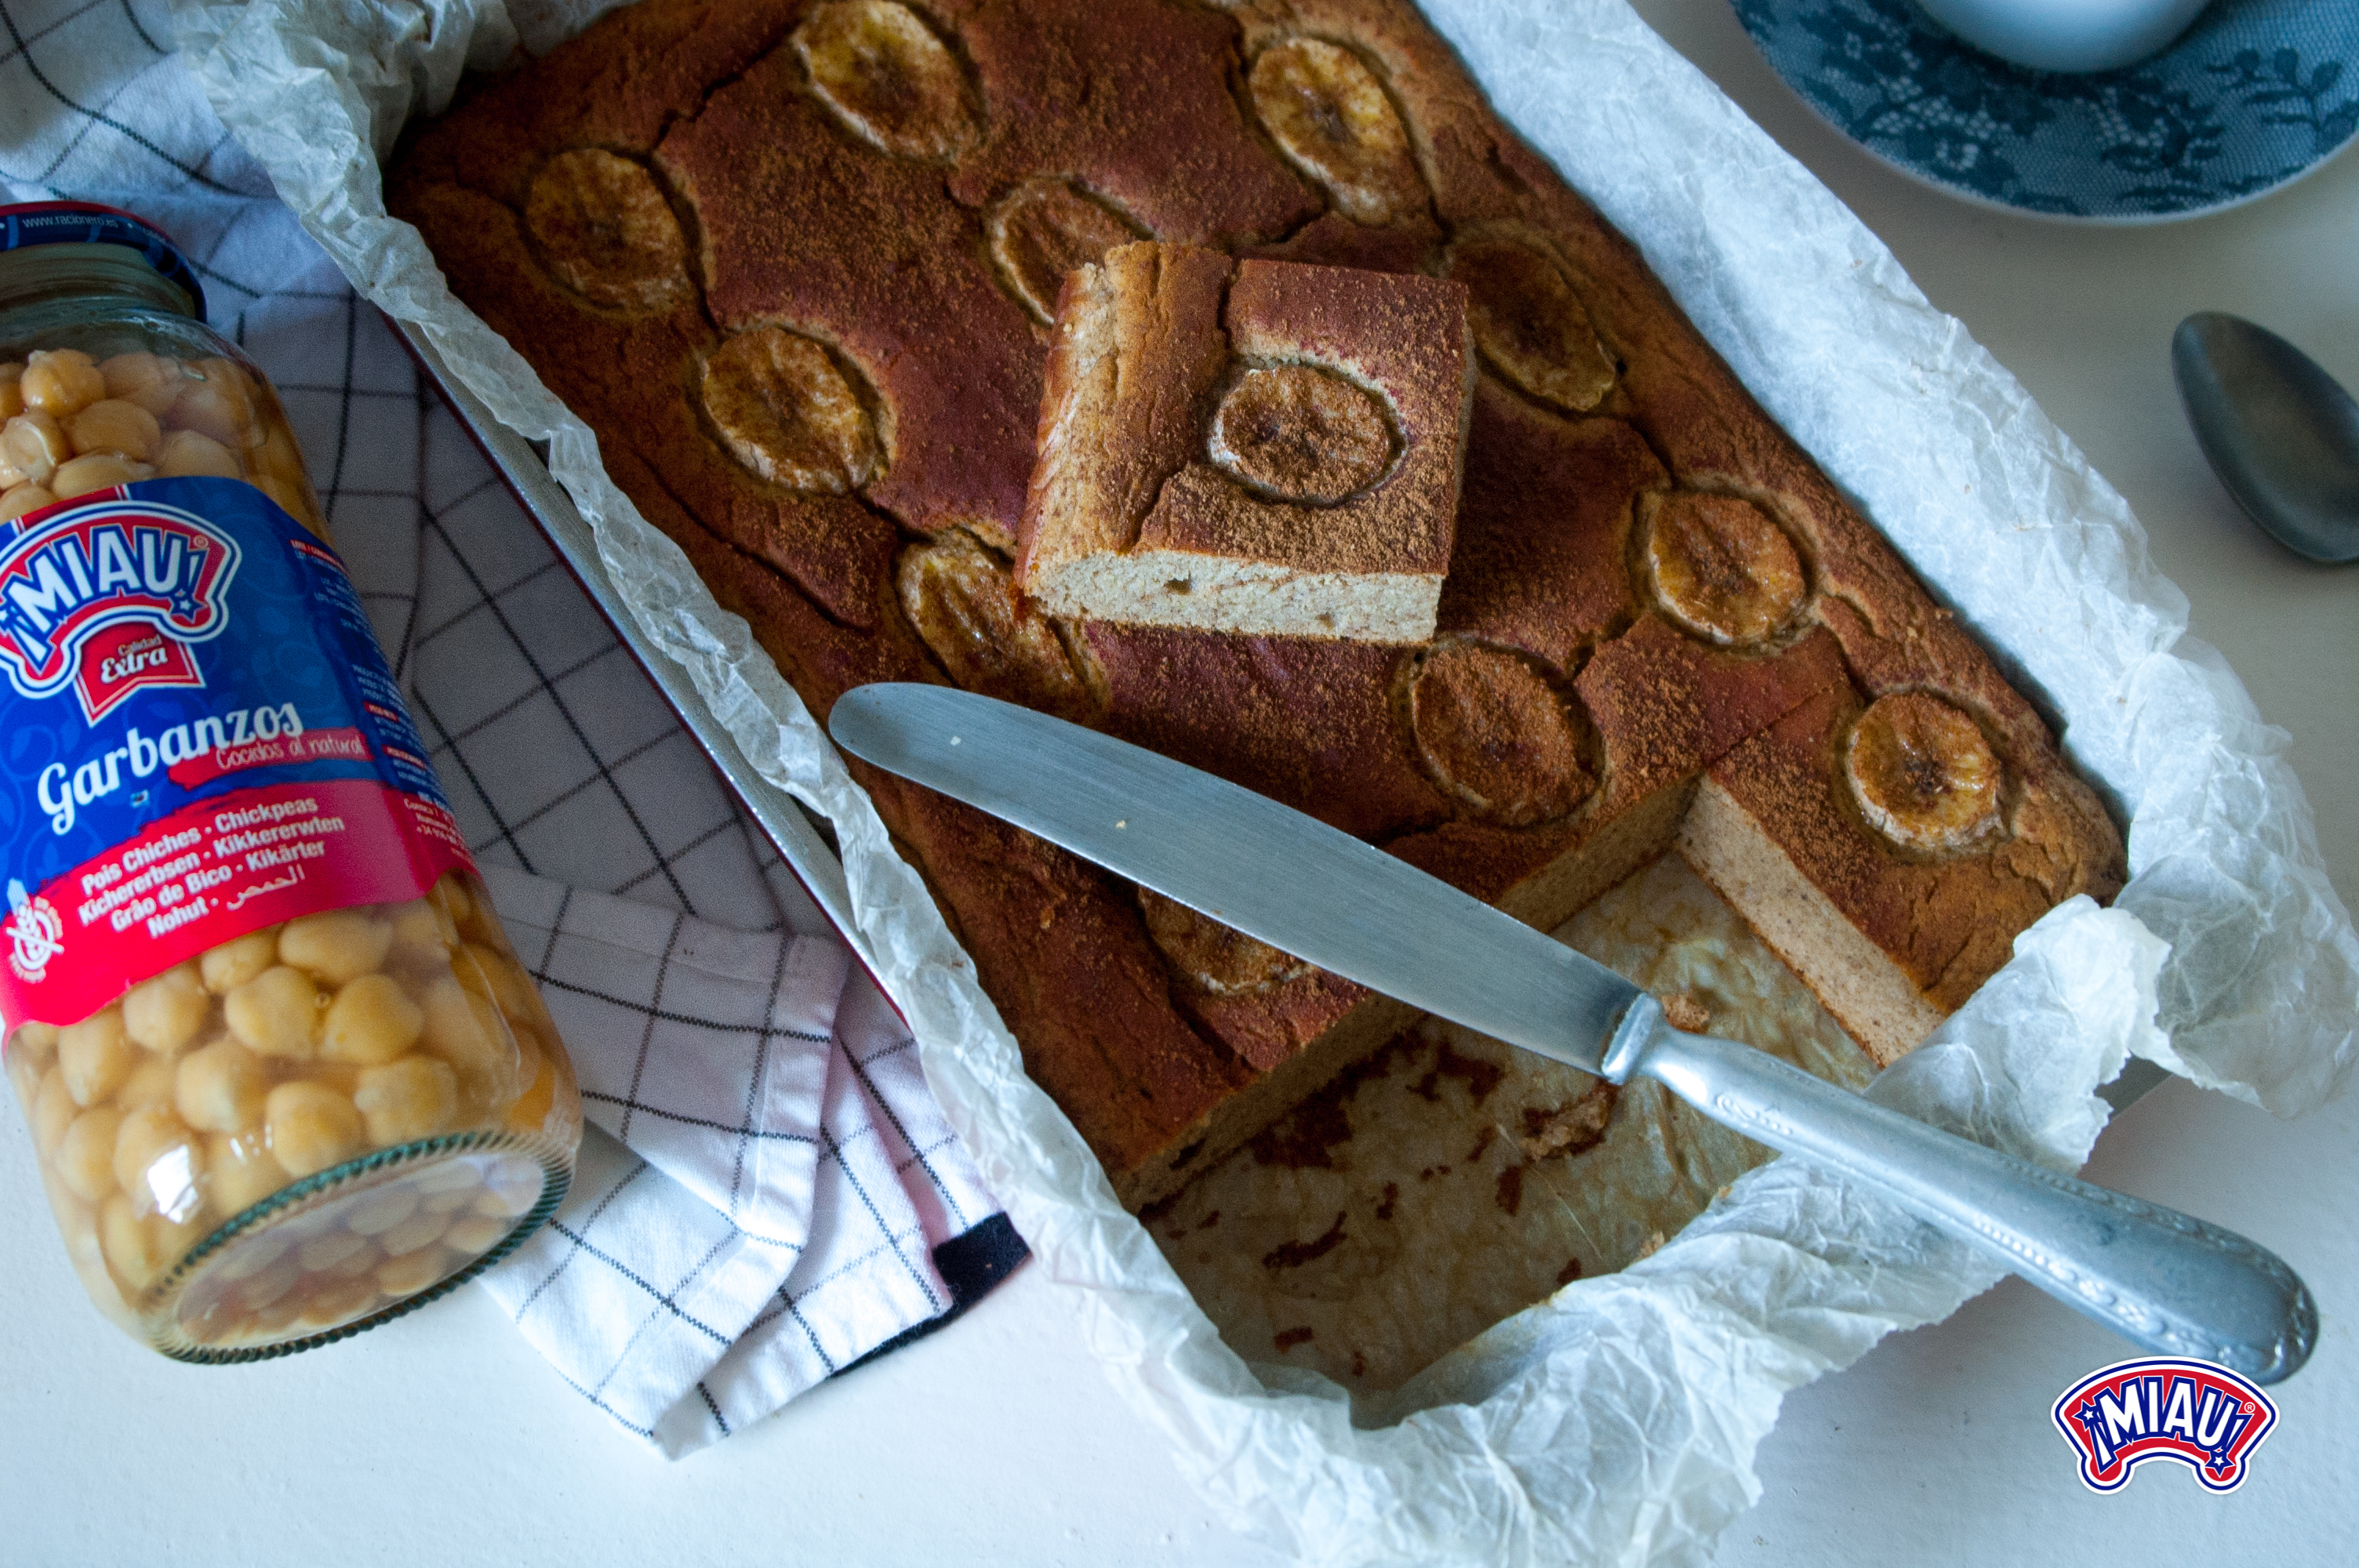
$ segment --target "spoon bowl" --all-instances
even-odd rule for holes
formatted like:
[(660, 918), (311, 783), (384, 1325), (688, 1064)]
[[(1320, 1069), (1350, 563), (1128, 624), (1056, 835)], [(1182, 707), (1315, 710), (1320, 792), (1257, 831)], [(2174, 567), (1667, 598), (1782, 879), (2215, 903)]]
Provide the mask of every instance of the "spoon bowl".
[(2173, 369), (2189, 419), (2210, 463), (2228, 492), (2254, 522), (2285, 546), (2315, 562), (2340, 564), (2359, 560), (2359, 404), (2332, 375), (2291, 344), (2251, 322), (2225, 313), (2202, 312), (2183, 320), (2171, 342)]

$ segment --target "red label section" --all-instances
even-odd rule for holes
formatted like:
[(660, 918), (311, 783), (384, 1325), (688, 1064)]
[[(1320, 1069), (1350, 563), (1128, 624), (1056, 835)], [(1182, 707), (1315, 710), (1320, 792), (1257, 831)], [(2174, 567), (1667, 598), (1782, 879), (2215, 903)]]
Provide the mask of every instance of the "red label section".
[[(21, 888), (0, 929), (7, 950), (0, 969), (0, 1011), (12, 1024), (30, 1020), (65, 1026), (86, 1017), (142, 979), (251, 930), (304, 914), (360, 903), (399, 902), (421, 896), (444, 871), (473, 867), (455, 823), (440, 806), (371, 780), (339, 780), (243, 790), (189, 806), (24, 897)], [(295, 741), (257, 743), (307, 747), (353, 731), (310, 732)], [(344, 754), (305, 751), (302, 757)]]
[(244, 744), (217, 747), (168, 767), (168, 773), (172, 782), (190, 791), (225, 774), (257, 767), (322, 761), (368, 762), (369, 746), (355, 726), (307, 731), (299, 736), (251, 741)]
[(152, 687), (201, 687), (204, 682), (186, 644), (149, 622), (132, 622), (107, 627), (91, 635), (84, 643), (74, 682), (86, 717), (93, 724), (133, 693)]

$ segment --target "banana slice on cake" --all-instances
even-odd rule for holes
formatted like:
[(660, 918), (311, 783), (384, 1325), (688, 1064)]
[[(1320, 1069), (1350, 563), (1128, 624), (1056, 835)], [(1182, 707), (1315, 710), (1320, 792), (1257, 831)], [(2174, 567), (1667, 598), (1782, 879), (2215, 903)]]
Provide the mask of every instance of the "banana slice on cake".
[(1100, 261), (1109, 249), (1149, 237), (1119, 213), (1060, 178), (1045, 177), (1025, 181), (1000, 201), (986, 221), (986, 233), (993, 259), (1006, 286), (1041, 324), (1052, 323), (1064, 275)]
[(1327, 189), (1337, 209), (1353, 221), (1367, 225), (1386, 225), (1415, 215), (1425, 205), (1425, 189), (1402, 123), (1377, 77), (1352, 51), (1321, 39), (1293, 38), (1265, 50), (1253, 65), (1249, 84), (1256, 113), (1288, 159)]
[(777, 326), (763, 326), (737, 334), (705, 359), (700, 390), (706, 413), (728, 449), (745, 468), (765, 480), (800, 491), (844, 493), (865, 482), (876, 466), (877, 446), (869, 415), (825, 349), (816, 341)]
[(948, 49), (908, 7), (890, 0), (832, 0), (813, 8), (793, 35), (793, 42), (810, 76), (812, 87), (853, 132), (891, 155), (919, 159), (953, 159), (980, 143), (983, 132), (959, 66)]
[(1214, 464), (1252, 488), (1280, 500), (1330, 505), (1372, 485), (1390, 465), (1397, 446), (1383, 406), (1373, 394), (1329, 370), (1299, 363), (1249, 370), (1223, 398), (1213, 421), (1209, 451)]
[(1724, 646), (1765, 642), (1789, 621), (1807, 597), (1807, 581), (1793, 543), (1759, 506), (1741, 497), (1680, 491), (1663, 497), (1653, 506), (1645, 557), (1660, 601), (1673, 619), (1691, 631)]
[(1845, 747), (1844, 766), (1861, 811), (1873, 827), (1904, 849), (1932, 853), (1952, 853), (1973, 848), (1998, 827), (2002, 768), (1977, 724), (1963, 711), (1928, 693), (1906, 692), (1878, 697), (1859, 718)]
[(1415, 738), (1429, 775), (1481, 817), (1506, 826), (1523, 827), (1565, 816), (1595, 791), (1596, 780), (1582, 755), (1589, 728), (1524, 658), (1505, 650), (1463, 642), (1437, 648), (1422, 658), (1408, 690), (1408, 711)]
[(1311, 967), (1271, 946), (1229, 927), (1172, 900), (1142, 887), (1137, 897), (1150, 935), (1182, 976), (1201, 990), (1230, 996), (1259, 993), (1310, 972)]
[(1616, 366), (1600, 343), (1588, 311), (1556, 262), (1528, 244), (1494, 234), (1462, 238), (1451, 247), (1445, 275), (1469, 287), (1468, 319), (1480, 353), (1500, 375), (1529, 395), (1561, 411), (1578, 413), (1593, 409), (1615, 384)]
[(615, 309), (653, 311), (670, 308), (692, 297), (686, 242), (677, 217), (649, 171), (639, 164), (599, 148), (580, 148), (557, 155), (535, 175), (527, 196), (524, 222), (550, 271), (569, 287), (594, 304)]
[(1052, 622), (1034, 611), (1018, 597), (1008, 568), (970, 535), (955, 529), (902, 553), (897, 583), (903, 609), (919, 635), (961, 687), (1067, 718), (1082, 719), (1090, 706), (1085, 688)]

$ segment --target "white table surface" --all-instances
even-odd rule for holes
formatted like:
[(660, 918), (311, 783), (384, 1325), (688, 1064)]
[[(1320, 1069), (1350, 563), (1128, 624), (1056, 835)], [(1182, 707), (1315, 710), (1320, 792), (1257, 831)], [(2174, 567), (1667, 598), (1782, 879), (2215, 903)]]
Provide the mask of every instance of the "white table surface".
[[(1265, 1564), (1276, 1557), (1229, 1532), (1184, 1489), (1158, 1434), (1123, 1407), (1085, 1354), (1065, 1301), (1029, 1266), (953, 1329), (817, 1391), (774, 1420), (677, 1465), (652, 1457), (559, 1381), (477, 1292), (343, 1346), (259, 1368), (218, 1372), (168, 1364), (124, 1338), (86, 1306), (59, 1252), (22, 1130), (0, 1128), (0, 1303), (9, 1349), (0, 1384), (0, 1563), (19, 1564), (649, 1563), (754, 1562)], [(2012, 1281), (1938, 1326), (1889, 1339), (1854, 1368), (1796, 1393), (1758, 1457), (1764, 1498), (1723, 1538), (1723, 1564), (1767, 1564), (2350, 1561), (2348, 1479), (2359, 1466), (2359, 1356), (2348, 1315), (2359, 1297), (2359, 1105), (2348, 1099), (2294, 1124), (2174, 1082), (2135, 1107), (2100, 1141), (2092, 1178), (2236, 1227), (2292, 1261), (2322, 1302), (2323, 1337), (2310, 1368), (2279, 1390), (2280, 1423), (2234, 1498), (2208, 1496), (2179, 1467), (2149, 1468), (2111, 1498), (2085, 1494), (2047, 1411), (2063, 1387), (2125, 1352), (2121, 1343)], [(2337, 888), (2359, 894), (2359, 571), (2308, 567), (2256, 534), (2215, 484), (2185, 427), (2168, 371), (2168, 334), (2191, 310), (2227, 308), (2278, 330), (2359, 387), (2359, 156), (2235, 213), (2147, 230), (2073, 229), (1964, 206), (1912, 184), (1826, 129), (1772, 76), (1719, 0), (1641, 0), (1640, 10), (1884, 237), (1936, 304), (1962, 318), (2132, 501), (2162, 566), (2191, 596), (2196, 633), (2224, 650), (2269, 719), (2290, 731)]]

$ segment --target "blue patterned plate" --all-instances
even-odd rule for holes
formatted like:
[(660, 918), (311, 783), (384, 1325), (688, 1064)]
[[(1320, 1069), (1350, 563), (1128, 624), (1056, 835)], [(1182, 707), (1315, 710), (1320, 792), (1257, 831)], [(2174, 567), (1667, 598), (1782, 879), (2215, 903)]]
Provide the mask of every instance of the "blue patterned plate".
[(1820, 115), (1881, 158), (1948, 193), (2042, 215), (2106, 223), (2157, 222), (2210, 212), (2261, 196), (2317, 168), (2359, 133), (2359, 0), (2218, 0), (2172, 48), (2134, 68), (2090, 75), (2054, 74), (2017, 67), (1974, 49), (1932, 21), (1912, 0), (1733, 0), (1740, 20), (1772, 66)]

